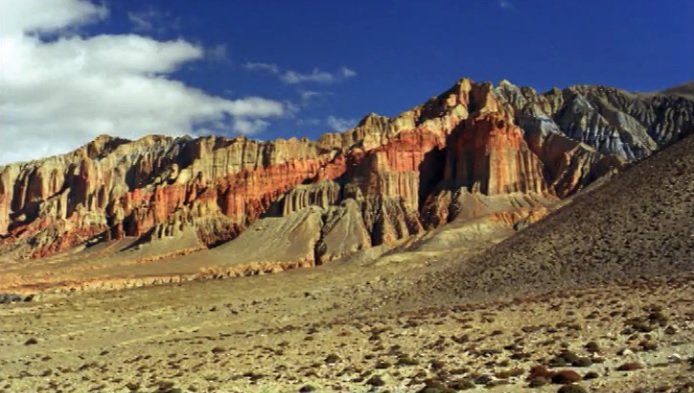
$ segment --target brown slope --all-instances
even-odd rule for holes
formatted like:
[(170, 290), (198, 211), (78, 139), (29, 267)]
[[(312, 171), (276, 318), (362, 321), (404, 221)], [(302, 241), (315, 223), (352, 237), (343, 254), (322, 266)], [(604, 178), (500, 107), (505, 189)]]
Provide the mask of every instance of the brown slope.
[(572, 203), (554, 213), (541, 222), (522, 231), (487, 251), (452, 267), (423, 279), (419, 284), (420, 288), (431, 287), (429, 299), (449, 300), (462, 298), (477, 300), (539, 292), (586, 284), (593, 285), (614, 280), (667, 274), (694, 270), (694, 136), (691, 136), (638, 163), (603, 186), (578, 195)]
[(669, 88), (660, 91), (655, 93), (651, 93), (649, 94), (675, 95), (684, 97), (691, 100), (694, 100), (694, 80), (686, 83)]

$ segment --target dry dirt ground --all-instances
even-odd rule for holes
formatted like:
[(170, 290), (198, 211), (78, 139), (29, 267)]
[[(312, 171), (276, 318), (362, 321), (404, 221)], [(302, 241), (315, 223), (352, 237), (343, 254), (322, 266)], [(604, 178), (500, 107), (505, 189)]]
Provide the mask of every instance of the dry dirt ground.
[[(184, 283), (108, 292), (80, 292), (40, 297), (33, 302), (0, 305), (0, 392), (186, 392), (334, 392), (451, 392), (460, 390), (502, 392), (558, 392), (561, 377), (582, 379), (578, 384), (591, 392), (685, 392), (694, 390), (694, 277), (686, 274), (635, 280), (590, 288), (560, 291), (532, 297), (507, 298), (485, 303), (467, 303), (410, 311), (396, 300), (402, 287), (413, 284), (426, 271), (450, 269), (449, 262), (426, 258), (404, 260), (383, 258), (373, 261), (336, 264), (269, 275)], [(534, 383), (547, 385), (530, 388), (530, 369), (539, 365), (547, 365), (551, 373), (536, 369)], [(637, 370), (619, 371), (620, 366), (632, 363)], [(576, 374), (565, 372), (552, 377), (551, 371), (574, 370)]]

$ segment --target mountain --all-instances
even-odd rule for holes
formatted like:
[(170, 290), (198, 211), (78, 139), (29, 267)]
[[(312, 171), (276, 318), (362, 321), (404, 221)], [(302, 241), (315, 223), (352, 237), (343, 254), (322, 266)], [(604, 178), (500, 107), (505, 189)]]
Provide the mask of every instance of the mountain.
[(354, 128), (342, 133), (326, 133), (315, 141), (296, 138), (263, 142), (240, 137), (173, 138), (151, 135), (135, 141), (103, 136), (68, 154), (0, 167), (0, 266), (23, 266), (22, 260), (53, 257), (52, 264), (80, 252), (123, 255), (123, 259), (143, 263), (206, 251), (218, 263), (244, 271), (252, 266), (263, 271), (324, 263), (371, 247), (396, 243), (450, 222), (488, 217), (516, 229), (538, 220), (561, 200), (576, 194), (590, 184), (694, 132), (694, 101), (685, 94), (667, 92), (639, 94), (602, 86), (577, 86), (540, 93), (502, 81), (499, 86), (462, 79), (447, 91), (393, 118), (369, 114)]
[[(694, 271), (694, 136), (690, 136), (635, 164), (603, 185), (578, 194), (571, 204), (552, 213), (541, 222), (531, 226), (482, 253), (465, 260), (461, 259), (447, 268), (422, 279), (416, 286), (420, 290), (416, 295), (450, 304), (451, 299), (489, 299), (501, 296), (515, 296), (531, 293), (542, 293), (580, 286), (597, 287), (608, 283), (657, 276), (671, 277), (679, 273)], [(423, 288), (429, 288), (428, 296), (423, 296)]]

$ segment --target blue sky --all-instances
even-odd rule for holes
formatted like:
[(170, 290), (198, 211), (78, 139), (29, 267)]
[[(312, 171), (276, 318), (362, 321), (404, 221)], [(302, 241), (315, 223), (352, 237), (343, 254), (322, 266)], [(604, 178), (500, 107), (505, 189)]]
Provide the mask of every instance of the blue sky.
[[(343, 119), (357, 119), (372, 111), (391, 117), (441, 92), (463, 76), (495, 82), (506, 78), (516, 84), (533, 86), (540, 91), (577, 84), (607, 84), (630, 90), (651, 91), (694, 80), (694, 2), (688, 0), (646, 1), (466, 0), (448, 1), (378, 1), (346, 2), (300, 0), (296, 1), (166, 1), (114, 1), (112, 27), (115, 32), (131, 29), (126, 13), (163, 12), (161, 31), (153, 33), (160, 38), (184, 37), (210, 46), (225, 45), (228, 61), (187, 67), (175, 76), (209, 92), (232, 96), (254, 95), (290, 101), (302, 105), (296, 119), (275, 122), (262, 136), (268, 138), (300, 134), (315, 137), (329, 128), (323, 121), (330, 116)], [(270, 72), (250, 72), (242, 67), (248, 63), (264, 63), (309, 74), (316, 68), (332, 73), (344, 66), (358, 73), (354, 78), (331, 84), (309, 82), (293, 85), (282, 83)], [(320, 93), (307, 100), (301, 100), (301, 91)]]
[[(694, 80), (694, 3), (690, 0), (645, 1), (641, 0), (585, 1), (528, 0), (388, 1), (334, 2), (330, 1), (106, 0), (101, 7), (102, 14), (89, 16), (92, 20), (75, 23), (71, 32), (86, 38), (132, 34), (159, 42), (181, 40), (202, 50), (203, 54), (191, 55), (157, 76), (186, 85), (190, 89), (199, 89), (207, 96), (239, 101), (250, 95), (282, 104), (282, 114), (255, 114), (244, 117), (245, 123), (229, 120), (238, 112), (230, 112), (213, 119), (206, 114), (192, 113), (187, 121), (196, 122), (191, 129), (233, 135), (246, 130), (258, 139), (297, 136), (317, 137), (320, 133), (344, 128), (371, 111), (392, 117), (445, 90), (461, 77), (498, 82), (505, 78), (518, 85), (532, 86), (540, 91), (577, 84), (604, 84), (637, 91), (653, 91)], [(111, 133), (119, 133), (117, 125), (104, 128)], [(70, 28), (57, 31), (62, 40)], [(80, 4), (84, 0), (55, 0)]]

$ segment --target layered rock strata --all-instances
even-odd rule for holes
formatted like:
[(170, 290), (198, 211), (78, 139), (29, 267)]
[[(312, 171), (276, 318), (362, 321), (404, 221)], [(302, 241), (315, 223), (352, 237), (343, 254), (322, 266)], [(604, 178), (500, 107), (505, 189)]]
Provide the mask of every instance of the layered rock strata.
[[(222, 246), (232, 239), (262, 237), (264, 231), (247, 230), (260, 221), (271, 220), (286, 230), (284, 243), (267, 244), (267, 250), (276, 250), (275, 254), (320, 264), (362, 249), (415, 235), (463, 216), (473, 218), (482, 214), (510, 212), (511, 224), (526, 221), (535, 209), (572, 195), (598, 179), (694, 131), (694, 101), (684, 94), (636, 94), (601, 86), (576, 86), (539, 94), (533, 88), (517, 87), (503, 80), (498, 87), (463, 79), (446, 92), (392, 119), (371, 113), (350, 131), (322, 135), (318, 140), (294, 139), (263, 142), (243, 138), (206, 137), (197, 139), (150, 136), (135, 141), (103, 136), (68, 154), (0, 167), (0, 258), (12, 261), (49, 256), (77, 247), (126, 238), (147, 242), (194, 233), (196, 245), (192, 249)], [(229, 255), (256, 255), (251, 251), (231, 247)], [(479, 208), (492, 198), (495, 206)], [(294, 219), (306, 216), (299, 226)]]

